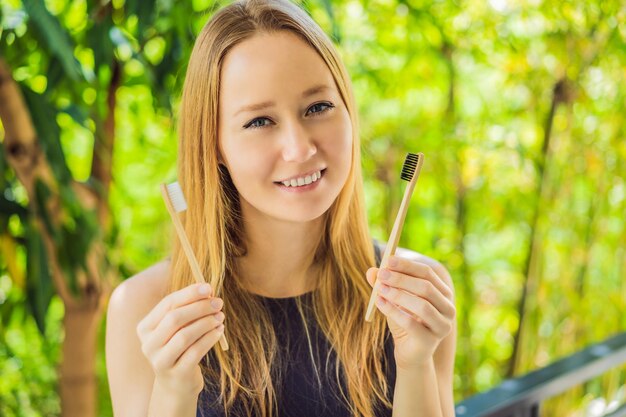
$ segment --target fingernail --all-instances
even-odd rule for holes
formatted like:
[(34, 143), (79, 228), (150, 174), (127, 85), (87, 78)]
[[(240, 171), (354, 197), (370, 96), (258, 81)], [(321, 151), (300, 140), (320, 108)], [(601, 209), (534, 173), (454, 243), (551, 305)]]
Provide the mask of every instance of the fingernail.
[(214, 308), (219, 309), (222, 305), (222, 300), (218, 298), (215, 298), (211, 300), (211, 306)]
[(379, 273), (379, 278), (383, 280), (387, 280), (390, 276), (390, 271), (386, 269), (381, 269)]
[(198, 293), (201, 295), (208, 295), (210, 292), (211, 288), (209, 284), (203, 284), (198, 287)]
[(396, 257), (395, 256), (391, 256), (388, 261), (388, 265), (391, 266), (397, 266), (398, 261)]

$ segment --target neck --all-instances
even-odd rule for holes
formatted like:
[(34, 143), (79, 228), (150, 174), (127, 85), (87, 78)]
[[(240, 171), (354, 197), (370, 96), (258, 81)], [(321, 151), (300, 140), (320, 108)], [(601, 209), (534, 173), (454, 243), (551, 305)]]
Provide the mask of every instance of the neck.
[(314, 256), (323, 231), (324, 223), (323, 217), (307, 222), (299, 223), (287, 222), (262, 216), (244, 216), (244, 231), (247, 254), (237, 260), (238, 272), (244, 288), (253, 293), (268, 297), (280, 298), (296, 296), (313, 290), (318, 286), (319, 266), (314, 263)]

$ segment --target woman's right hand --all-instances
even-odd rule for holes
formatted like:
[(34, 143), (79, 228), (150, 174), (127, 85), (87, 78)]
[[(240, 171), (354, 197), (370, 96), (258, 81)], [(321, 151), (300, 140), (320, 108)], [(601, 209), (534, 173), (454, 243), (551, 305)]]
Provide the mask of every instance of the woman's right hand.
[(139, 323), (137, 329), (142, 351), (150, 363), (155, 374), (155, 382), (171, 392), (177, 392), (182, 395), (199, 394), (204, 385), (199, 362), (204, 356), (218, 341), (223, 333), (224, 327), (223, 323), (224, 315), (221, 311), (223, 304), (222, 299), (211, 297), (212, 293), (210, 284), (193, 284), (165, 296)]

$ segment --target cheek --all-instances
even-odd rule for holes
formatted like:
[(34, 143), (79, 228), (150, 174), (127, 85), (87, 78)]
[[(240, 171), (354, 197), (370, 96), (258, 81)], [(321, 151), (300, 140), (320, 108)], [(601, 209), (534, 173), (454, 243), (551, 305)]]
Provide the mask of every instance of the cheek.
[(223, 148), (223, 155), (226, 161), (232, 179), (236, 187), (239, 189), (250, 183), (253, 178), (262, 176), (266, 174), (267, 164), (258, 156), (262, 155), (256, 147), (249, 143), (245, 143), (237, 139), (234, 139), (229, 142), (224, 144)]
[(337, 162), (346, 166), (345, 169), (348, 170), (351, 162), (352, 147), (353, 143), (352, 128), (348, 114), (345, 111), (345, 113), (338, 123), (331, 127), (325, 136), (328, 139), (326, 145), (326, 153)]

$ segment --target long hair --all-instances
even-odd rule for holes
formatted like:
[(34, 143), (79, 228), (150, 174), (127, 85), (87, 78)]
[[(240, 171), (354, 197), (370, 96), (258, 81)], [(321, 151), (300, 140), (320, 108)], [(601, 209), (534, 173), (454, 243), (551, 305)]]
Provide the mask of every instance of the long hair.
[[(183, 214), (182, 221), (205, 277), (217, 296), (223, 297), (226, 319), (225, 334), (231, 349), (225, 353), (216, 345), (201, 363), (206, 389), (213, 386), (219, 393), (218, 400), (227, 412), (238, 403), (247, 415), (270, 417), (276, 415), (277, 406), (276, 393), (279, 357), (278, 345), (270, 317), (261, 300), (243, 289), (237, 276), (236, 258), (245, 254), (239, 195), (225, 167), (218, 163), (218, 107), (221, 68), (226, 55), (236, 44), (257, 34), (287, 30), (299, 36), (318, 53), (329, 69), (350, 115), (353, 135), (350, 171), (346, 183), (325, 215), (324, 230), (315, 252), (315, 261), (319, 262), (321, 273), (317, 288), (312, 294), (310, 310), (313, 318), (328, 341), (334, 360), (335, 377), (340, 388), (340, 397), (349, 407), (353, 416), (374, 417), (376, 408), (382, 406), (389, 408), (388, 389), (382, 358), (386, 334), (386, 322), (379, 313), (369, 325), (363, 321), (371, 289), (365, 278), (365, 271), (375, 263), (373, 246), (367, 224), (362, 184), (357, 114), (349, 76), (332, 42), (313, 20), (301, 9), (287, 0), (241, 0), (220, 9), (207, 23), (197, 38), (188, 65), (182, 96), (179, 119), (178, 179), (188, 204), (188, 210)], [(169, 291), (175, 291), (193, 283), (193, 275), (180, 245), (175, 238), (173, 245)], [(298, 310), (303, 314), (303, 306), (298, 302)], [(331, 359), (326, 357), (326, 370)]]

